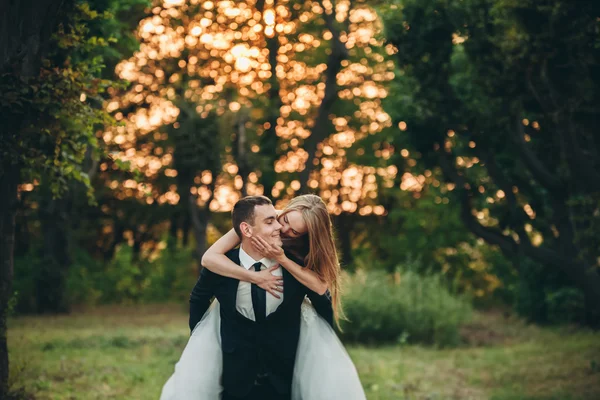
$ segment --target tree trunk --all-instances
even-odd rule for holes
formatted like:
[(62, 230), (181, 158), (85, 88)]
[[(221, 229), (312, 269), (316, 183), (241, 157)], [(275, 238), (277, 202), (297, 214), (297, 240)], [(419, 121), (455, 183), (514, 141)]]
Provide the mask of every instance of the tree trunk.
[(15, 232), (15, 218), (18, 202), (17, 191), (20, 175), (19, 169), (12, 165), (3, 165), (0, 174), (0, 214), (0, 398), (4, 398), (8, 389), (8, 381), (9, 365), (7, 341), (7, 319), (9, 308), (9, 302), (12, 297), (13, 261), (13, 256)]
[(41, 57), (45, 52), (46, 45), (55, 27), (55, 19), (64, 1), (43, 0), (39, 1), (23, 0), (19, 1), (9, 0), (0, 0), (0, 8), (2, 12), (0, 18), (0, 73), (12, 68), (15, 73), (23, 77), (36, 76), (41, 61)]
[(309, 191), (308, 183), (311, 173), (315, 168), (314, 160), (318, 145), (332, 133), (332, 124), (329, 118), (329, 115), (334, 104), (338, 97), (337, 75), (341, 69), (341, 64), (348, 56), (348, 51), (345, 46), (340, 37), (340, 32), (335, 26), (335, 2), (331, 1), (333, 13), (322, 12), (327, 26), (332, 35), (331, 44), (331, 51), (328, 58), (325, 82), (325, 91), (324, 96), (319, 107), (318, 114), (314, 122), (310, 136), (304, 141), (304, 148), (308, 155), (304, 169), (300, 173), (301, 192), (305, 193)]
[[(38, 1), (0, 0), (0, 69), (0, 73), (12, 73), (16, 79), (36, 76), (49, 39), (55, 27), (56, 17), (63, 2), (48, 0)], [(10, 116), (2, 115), (3, 127), (1, 134), (7, 136), (6, 143), (15, 145), (14, 149), (9, 149), (3, 156), (2, 170), (0, 170), (0, 334), (0, 398), (5, 398), (8, 387), (8, 351), (6, 337), (7, 328), (6, 323), (8, 308), (8, 301), (12, 295), (13, 264), (15, 231), (15, 218), (17, 206), (17, 188), (20, 181), (20, 168), (7, 160), (14, 155), (9, 152), (18, 150), (15, 140), (20, 132), (20, 128), (26, 125), (25, 116)], [(8, 135), (3, 129), (9, 130)]]
[(266, 111), (268, 127), (264, 132), (260, 139), (260, 143), (261, 153), (267, 157), (266, 167), (262, 172), (261, 180), (264, 190), (264, 195), (268, 197), (272, 197), (272, 191), (276, 181), (275, 163), (278, 156), (278, 139), (276, 131), (282, 103), (280, 95), (280, 88), (279, 79), (277, 76), (277, 56), (279, 51), (280, 45), (278, 36), (275, 33), (274, 37), (266, 39), (269, 52), (269, 60), (271, 76), (269, 80), (270, 87), (268, 91), (269, 105)]
[(171, 252), (176, 252), (178, 245), (178, 234), (180, 217), (179, 212), (175, 212), (170, 216), (169, 235), (167, 241), (167, 249)]
[(249, 120), (248, 110), (243, 109), (238, 112), (235, 124), (236, 128), (236, 145), (237, 149), (236, 153), (236, 160), (238, 167), (238, 173), (242, 179), (241, 197), (245, 197), (248, 195), (247, 190), (248, 177), (250, 173), (250, 168), (248, 160), (247, 143), (247, 137), (246, 124)]
[(351, 233), (354, 225), (353, 214), (343, 212), (339, 215), (334, 217), (334, 220), (336, 235), (341, 245), (340, 250), (340, 261), (343, 269), (354, 271), (354, 266), (352, 252), (352, 248)]
[(208, 224), (210, 221), (210, 212), (209, 207), (210, 201), (202, 208), (198, 207), (195, 195), (190, 194), (188, 199), (189, 203), (190, 213), (195, 239), (196, 243), (195, 252), (195, 256), (199, 267), (198, 272), (201, 268), (200, 261), (207, 248), (207, 235), (206, 233)]
[(112, 238), (107, 248), (103, 254), (103, 258), (105, 262), (109, 262), (114, 256), (116, 249), (119, 244), (123, 242), (123, 235), (125, 231), (125, 227), (121, 224), (118, 218), (113, 218), (113, 233)]
[(185, 249), (188, 246), (191, 227), (191, 220), (189, 211), (185, 212), (182, 227), (182, 245)]
[(29, 225), (29, 220), (30, 216), (26, 212), (28, 192), (21, 192), (17, 208), (17, 212), (15, 224), (15, 238), (14, 257), (24, 256), (30, 251), (32, 238)]

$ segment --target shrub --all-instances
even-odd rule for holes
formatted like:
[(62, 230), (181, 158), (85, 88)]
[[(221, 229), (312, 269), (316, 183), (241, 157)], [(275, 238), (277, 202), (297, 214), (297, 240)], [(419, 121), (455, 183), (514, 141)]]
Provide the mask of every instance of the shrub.
[(513, 290), (515, 299), (514, 307), (518, 314), (532, 322), (544, 324), (561, 324), (568, 323), (585, 324), (600, 319), (600, 305), (586, 304), (584, 296), (580, 289), (573, 287), (568, 278), (563, 271), (553, 270), (527, 260), (522, 260), (519, 272), (519, 279)]
[(33, 251), (25, 255), (19, 257), (15, 257), (14, 262), (14, 277), (13, 284), (14, 298), (16, 302), (14, 311), (17, 313), (27, 313), (32, 312), (36, 309), (35, 288), (35, 282), (38, 277), (39, 266), (41, 262), (40, 258), (38, 258)]
[(546, 295), (546, 300), (548, 317), (548, 321), (555, 324), (570, 323), (577, 323), (585, 320), (585, 306), (584, 295), (579, 289), (566, 287), (547, 294)]
[[(84, 249), (74, 248), (71, 252), (72, 263), (67, 271), (65, 288), (67, 303), (71, 305), (84, 305), (136, 303), (152, 303), (169, 301), (186, 302), (199, 274), (190, 248), (164, 248), (154, 258), (135, 259), (132, 247), (124, 244), (117, 248), (114, 258), (108, 262), (96, 259)], [(37, 311), (36, 282), (39, 278), (42, 260), (34, 250), (22, 256), (15, 257), (14, 302), (12, 306), (17, 314), (29, 313)]]
[(125, 303), (132, 302), (136, 303), (159, 302), (174, 300), (180, 301), (187, 298), (196, 281), (198, 275), (192, 255), (192, 249), (163, 249), (157, 258), (149, 259), (135, 260), (131, 246), (122, 245), (118, 248), (114, 258), (104, 268), (102, 276), (97, 280), (96, 288), (101, 295), (100, 303)]
[(72, 252), (72, 258), (73, 262), (68, 271), (66, 288), (67, 292), (67, 300), (70, 305), (94, 305), (98, 303), (102, 295), (101, 289), (104, 278), (104, 264), (100, 261), (92, 257), (89, 253), (84, 250), (76, 247)]
[(459, 341), (459, 327), (470, 318), (472, 310), (470, 303), (466, 298), (453, 295), (444, 284), (439, 275), (422, 276), (412, 271), (399, 271), (392, 275), (374, 271), (367, 273), (359, 271), (346, 279), (343, 299), (344, 309), (348, 320), (342, 323), (342, 338), (349, 341), (366, 343), (403, 342), (433, 344), (441, 346), (456, 345)]

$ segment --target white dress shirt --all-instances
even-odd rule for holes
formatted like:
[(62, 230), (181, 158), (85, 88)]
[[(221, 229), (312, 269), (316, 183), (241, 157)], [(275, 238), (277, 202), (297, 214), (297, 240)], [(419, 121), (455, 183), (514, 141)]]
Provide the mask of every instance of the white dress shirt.
[[(251, 320), (255, 321), (255, 314), (252, 301), (251, 292), (251, 283), (240, 280), (236, 300), (236, 309), (241, 315)], [(248, 270), (255, 268), (251, 267), (257, 262), (261, 262), (261, 270), (277, 265), (277, 261), (272, 259), (263, 258), (257, 261), (252, 258), (244, 251), (240, 245), (239, 256), (241, 266)], [(269, 293), (267, 291), (266, 296), (266, 316), (272, 313), (280, 306), (283, 301), (283, 293), (279, 293), (280, 297), (279, 300)], [(271, 272), (274, 276), (282, 276), (282, 269), (280, 267)]]

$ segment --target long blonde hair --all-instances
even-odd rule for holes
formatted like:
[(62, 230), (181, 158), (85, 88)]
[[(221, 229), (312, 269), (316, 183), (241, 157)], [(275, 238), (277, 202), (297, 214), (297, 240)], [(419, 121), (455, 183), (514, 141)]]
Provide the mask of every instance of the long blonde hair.
[(305, 266), (316, 273), (322, 280), (328, 284), (331, 294), (335, 320), (339, 328), (339, 319), (344, 318), (341, 303), (341, 270), (336, 248), (331, 219), (324, 202), (319, 196), (311, 194), (296, 196), (290, 201), (281, 213), (281, 217), (292, 211), (300, 212), (307, 227), (307, 235), (298, 239), (304, 241), (305, 247), (303, 252)]

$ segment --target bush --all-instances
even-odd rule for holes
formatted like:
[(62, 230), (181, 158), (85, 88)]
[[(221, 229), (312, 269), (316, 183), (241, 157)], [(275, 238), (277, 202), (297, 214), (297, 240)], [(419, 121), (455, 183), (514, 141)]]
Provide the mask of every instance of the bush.
[(600, 318), (600, 305), (586, 304), (583, 294), (580, 289), (573, 287), (563, 271), (554, 270), (528, 260), (522, 260), (519, 272), (519, 279), (514, 287), (515, 299), (515, 309), (519, 315), (534, 323), (547, 324), (561, 324), (568, 323), (585, 324)]
[[(136, 303), (152, 303), (169, 301), (186, 302), (199, 274), (190, 248), (163, 248), (155, 257), (136, 260), (131, 246), (124, 244), (117, 248), (114, 258), (106, 263), (93, 257), (83, 249), (74, 248), (71, 253), (72, 263), (67, 271), (65, 288), (67, 304), (72, 305), (84, 305)], [(14, 310), (18, 315), (37, 311), (36, 282), (39, 278), (42, 261), (35, 250), (25, 255), (15, 258), (14, 297)]]
[(38, 277), (38, 273), (41, 261), (39, 257), (37, 257), (33, 251), (21, 257), (15, 257), (14, 262), (14, 275), (13, 286), (14, 296), (16, 303), (14, 311), (19, 314), (32, 312), (36, 309), (35, 286), (35, 282)]
[[(86, 285), (83, 285), (84, 292), (96, 294), (91, 298), (92, 303), (151, 303), (175, 300), (180, 301), (187, 298), (196, 281), (198, 275), (191, 249), (163, 249), (157, 258), (149, 259), (135, 260), (132, 247), (123, 244), (117, 250), (113, 259), (98, 271), (93, 272), (84, 266), (79, 267), (79, 276), (94, 275), (94, 279)], [(76, 287), (71, 280), (70, 288)], [(76, 270), (72, 269), (72, 275)]]
[(375, 271), (367, 273), (359, 270), (356, 274), (347, 277), (343, 297), (344, 310), (348, 320), (342, 323), (342, 338), (349, 341), (366, 343), (403, 342), (434, 344), (440, 346), (456, 345), (459, 341), (459, 327), (470, 319), (472, 309), (471, 304), (467, 299), (452, 294), (444, 284), (440, 276), (435, 275), (421, 276), (411, 271), (397, 272), (391, 275)]
[(67, 300), (69, 305), (94, 305), (98, 303), (102, 295), (101, 286), (104, 279), (104, 264), (100, 261), (92, 257), (89, 253), (84, 250), (76, 247), (72, 252), (72, 260), (73, 262), (68, 271), (66, 287), (67, 295)]
[(546, 295), (546, 300), (548, 317), (548, 321), (555, 324), (572, 323), (577, 323), (585, 320), (585, 303), (583, 294), (579, 289), (566, 287), (557, 290)]

